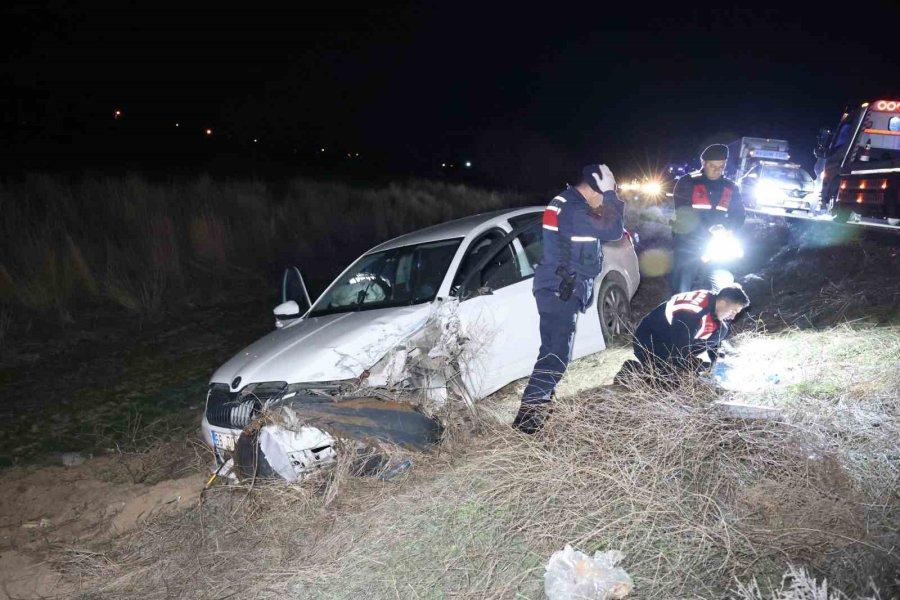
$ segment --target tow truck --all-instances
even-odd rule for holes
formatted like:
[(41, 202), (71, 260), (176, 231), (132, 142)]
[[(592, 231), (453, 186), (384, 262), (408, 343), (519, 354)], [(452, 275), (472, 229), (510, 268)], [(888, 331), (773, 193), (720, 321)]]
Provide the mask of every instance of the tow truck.
[(820, 172), (822, 209), (829, 211), (837, 222), (846, 222), (852, 217), (868, 217), (885, 220), (891, 225), (900, 225), (900, 100), (877, 100), (847, 106), (835, 130), (825, 127), (820, 130), (814, 153), (818, 160), (815, 171)]

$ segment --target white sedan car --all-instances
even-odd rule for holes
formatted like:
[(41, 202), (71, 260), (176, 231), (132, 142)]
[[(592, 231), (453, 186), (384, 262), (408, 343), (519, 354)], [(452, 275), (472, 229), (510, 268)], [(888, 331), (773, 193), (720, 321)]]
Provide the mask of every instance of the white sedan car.
[[(535, 268), (542, 254), (541, 206), (481, 214), (422, 229), (375, 246), (353, 263), (311, 304), (298, 270), (285, 271), (281, 304), (275, 309), (276, 329), (247, 347), (219, 368), (211, 379), (201, 432), (222, 465), (231, 460), (238, 471), (296, 479), (335, 460), (335, 439), (372, 440), (424, 447), (439, 437), (442, 411), (458, 408), (476, 410), (478, 401), (511, 382), (530, 375), (540, 346), (538, 315), (531, 287)], [(620, 241), (603, 244), (603, 270), (596, 280), (592, 305), (578, 320), (573, 352), (575, 358), (606, 349), (606, 341), (623, 335), (630, 315), (630, 301), (640, 282), (637, 257), (629, 234)]]

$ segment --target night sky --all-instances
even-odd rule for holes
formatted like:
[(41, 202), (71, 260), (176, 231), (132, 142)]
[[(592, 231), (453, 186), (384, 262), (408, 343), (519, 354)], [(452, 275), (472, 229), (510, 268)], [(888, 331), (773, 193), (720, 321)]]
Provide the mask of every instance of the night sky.
[(494, 7), (456, 2), (432, 6), (409, 4), (294, 3), (278, 9), (263, 3), (245, 3), (233, 9), (209, 3), (78, 2), (6, 2), (0, 11), (5, 59), (0, 73), (4, 170), (103, 167), (126, 159), (130, 167), (198, 164), (227, 155), (233, 164), (273, 162), (309, 172), (345, 161), (392, 174), (427, 176), (441, 171), (441, 165), (473, 161), (473, 170), (500, 184), (528, 187), (559, 179), (558, 171), (591, 160), (604, 160), (620, 171), (657, 167), (670, 160), (693, 158), (709, 141), (728, 141), (741, 135), (783, 138), (792, 142), (794, 159), (810, 167), (815, 133), (821, 125), (834, 125), (847, 102), (900, 95), (899, 9), (889, 3), (865, 2), (834, 15), (821, 4), (803, 8), (693, 8), (675, 3), (662, 11), (630, 2), (631, 11), (593, 4), (544, 3), (527, 9), (524, 3)]

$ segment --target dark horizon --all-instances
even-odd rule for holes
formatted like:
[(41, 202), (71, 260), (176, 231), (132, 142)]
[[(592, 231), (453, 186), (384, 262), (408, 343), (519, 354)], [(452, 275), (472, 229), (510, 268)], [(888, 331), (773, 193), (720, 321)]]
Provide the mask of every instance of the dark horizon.
[(316, 7), (297, 12), (150, 5), (148, 10), (136, 2), (100, 5), (14, 2), (1, 9), (7, 58), (0, 79), (8, 91), (2, 102), (3, 172), (114, 167), (192, 169), (219, 163), (225, 169), (276, 167), (306, 173), (373, 174), (433, 177), (457, 168), (459, 177), (523, 188), (551, 185), (586, 161), (605, 160), (622, 173), (659, 168), (669, 161), (693, 159), (706, 144), (746, 136), (788, 139), (793, 159), (810, 169), (817, 128), (835, 125), (846, 103), (898, 95), (898, 62), (891, 37), (881, 32), (900, 17), (897, 6), (873, 3), (856, 22), (837, 19), (818, 6), (807, 9), (673, 9), (628, 13), (618, 9), (563, 5), (535, 12), (457, 4), (443, 9), (415, 5)]

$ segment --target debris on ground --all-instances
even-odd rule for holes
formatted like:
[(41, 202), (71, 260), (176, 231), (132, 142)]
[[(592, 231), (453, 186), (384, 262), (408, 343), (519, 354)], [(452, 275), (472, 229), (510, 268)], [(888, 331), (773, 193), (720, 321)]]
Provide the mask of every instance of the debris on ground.
[(622, 552), (614, 550), (604, 552), (596, 551), (592, 557), (573, 549), (568, 543), (563, 550), (555, 552), (551, 557), (546, 567), (545, 578), (545, 592), (549, 600), (610, 600), (624, 598), (633, 590), (633, 582), (625, 570), (615, 565), (625, 557)]

